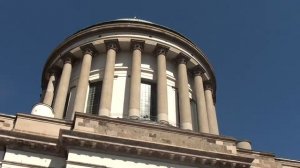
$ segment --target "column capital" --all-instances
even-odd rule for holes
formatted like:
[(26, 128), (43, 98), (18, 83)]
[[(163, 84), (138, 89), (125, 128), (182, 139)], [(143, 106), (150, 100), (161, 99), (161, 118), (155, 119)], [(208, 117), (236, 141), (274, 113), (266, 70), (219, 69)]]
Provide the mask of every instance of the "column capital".
[(191, 70), (193, 75), (195, 76), (199, 76), (203, 77), (203, 76), (205, 72), (205, 70), (203, 69), (204, 68), (199, 65), (196, 66), (191, 69), (193, 70)]
[(176, 60), (178, 64), (185, 64), (190, 60), (190, 56), (189, 58), (186, 54), (183, 53), (180, 53), (180, 55), (179, 53), (176, 59)]
[(66, 53), (61, 57), (63, 61), (64, 64), (67, 63), (73, 64), (72, 63), (74, 60), (74, 55), (72, 53), (68, 52)]
[(167, 53), (169, 49), (169, 47), (159, 44), (157, 44), (154, 50), (154, 54), (157, 56), (161, 54), (162, 54), (166, 56)]
[(205, 81), (204, 81), (203, 85), (204, 83), (204, 88), (205, 90), (209, 90), (213, 91), (213, 85), (211, 81), (209, 80)]
[(118, 39), (115, 39), (111, 40), (104, 40), (104, 42), (106, 46), (106, 50), (112, 49), (116, 51), (117, 53), (120, 49), (120, 48), (119, 44)]
[(131, 50), (133, 51), (134, 50), (138, 50), (143, 51), (144, 47), (144, 45), (145, 41), (141, 40), (137, 40), (133, 39), (131, 41)]
[(96, 48), (94, 46), (92, 43), (88, 43), (90, 44), (87, 44), (83, 46), (80, 47), (80, 49), (81, 49), (83, 54), (88, 54), (92, 56), (94, 56), (97, 52)]
[(60, 70), (61, 69), (57, 66), (55, 66), (51, 68), (48, 72), (48, 77), (53, 76), (51, 75), (57, 76), (59, 74)]

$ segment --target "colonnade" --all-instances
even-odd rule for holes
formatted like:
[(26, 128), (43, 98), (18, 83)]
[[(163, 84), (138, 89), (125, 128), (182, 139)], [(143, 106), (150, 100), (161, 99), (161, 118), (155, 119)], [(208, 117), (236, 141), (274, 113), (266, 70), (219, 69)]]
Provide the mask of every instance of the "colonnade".
[[(200, 66), (197, 66), (192, 69), (194, 80), (194, 92), (196, 99), (199, 131), (204, 133), (219, 134), (215, 108), (213, 99), (212, 84), (208, 81), (204, 81), (203, 76), (205, 72)], [(51, 73), (44, 98), (43, 103), (51, 106), (53, 103), (54, 117), (62, 119), (64, 112), (68, 91), (72, 69), (72, 57), (67, 53), (63, 59), (64, 62), (60, 79), (57, 88), (55, 99), (54, 98), (54, 89), (55, 73)], [(176, 81), (178, 85), (178, 97), (180, 122), (180, 126), (182, 129), (193, 130), (188, 83), (188, 71), (186, 65), (190, 58), (182, 53), (177, 56), (177, 73), (178, 75)], [(120, 49), (117, 40), (104, 41), (106, 48), (106, 60), (103, 78), (99, 112), (99, 116), (110, 116), (114, 75), (114, 69), (117, 53)], [(130, 85), (129, 110), (128, 108), (129, 117), (133, 119), (138, 119), (140, 115), (140, 96), (141, 74), (141, 61), (144, 45), (144, 41), (136, 40), (132, 40), (131, 43), (132, 59)], [(168, 124), (168, 103), (166, 65), (166, 58), (169, 48), (159, 44), (155, 47), (154, 53), (157, 59), (157, 81), (156, 85), (157, 91), (157, 118), (158, 122)], [(89, 82), (89, 76), (93, 57), (98, 52), (92, 44), (89, 44), (81, 47), (83, 54), (81, 67), (77, 87), (73, 112), (83, 112), (84, 110)]]

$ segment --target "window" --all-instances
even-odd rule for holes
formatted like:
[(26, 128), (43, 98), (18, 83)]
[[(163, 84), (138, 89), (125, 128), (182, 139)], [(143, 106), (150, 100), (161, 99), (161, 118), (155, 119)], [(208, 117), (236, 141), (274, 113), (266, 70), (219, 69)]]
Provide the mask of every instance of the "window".
[(68, 120), (72, 120), (74, 116), (74, 110), (73, 112), (75, 99), (76, 92), (76, 88), (77, 87), (73, 86), (70, 88), (70, 92), (69, 90), (67, 101), (69, 103), (66, 103), (66, 110), (64, 118)]
[(90, 83), (89, 90), (87, 106), (86, 113), (93, 114), (98, 114), (100, 101), (101, 94), (102, 82), (103, 81), (97, 81), (99, 82)]
[(176, 125), (179, 129), (181, 126), (181, 121), (179, 120), (181, 120), (180, 116), (181, 118), (179, 110), (179, 97), (178, 90), (176, 87), (176, 109), (177, 107), (176, 116)]
[(152, 83), (147, 82), (143, 82), (141, 83), (140, 100), (140, 118), (142, 119), (155, 121), (157, 120), (156, 97), (156, 85)]
[(67, 109), (69, 105), (70, 99), (70, 92), (68, 92), (66, 100), (64, 109), (63, 118), (65, 118), (66, 117)]
[(195, 100), (191, 99), (190, 100), (191, 112), (193, 129), (195, 131), (199, 131), (199, 124), (198, 119), (197, 106)]

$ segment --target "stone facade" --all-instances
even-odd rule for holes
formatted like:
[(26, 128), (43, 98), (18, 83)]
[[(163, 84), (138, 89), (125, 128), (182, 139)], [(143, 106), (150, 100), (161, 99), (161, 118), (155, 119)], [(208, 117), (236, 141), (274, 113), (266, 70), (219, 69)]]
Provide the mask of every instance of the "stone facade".
[(0, 142), (2, 146), (2, 167), (112, 167), (121, 167), (125, 165), (132, 167), (199, 167), (207, 168), (222, 167), (229, 167), (242, 168), (246, 167), (257, 168), (295, 168), (300, 166), (300, 162), (286, 159), (280, 159), (269, 153), (256, 152), (256, 151), (238, 148), (237, 145), (238, 141), (233, 138), (204, 133), (199, 133), (159, 124), (156, 125), (137, 120), (136, 121), (104, 117), (80, 113), (76, 113), (72, 122), (39, 116), (35, 116), (26, 114), (17, 114), (16, 117), (1, 115), (1, 119), (4, 123), (13, 121), (9, 128), (3, 124), (0, 128)]
[[(195, 167), (210, 168), (300, 168), (300, 161), (277, 158), (272, 154), (252, 150), (250, 142), (237, 140), (233, 138), (219, 135), (219, 131), (215, 106), (216, 100), (216, 82), (213, 69), (203, 52), (187, 38), (168, 28), (150, 22), (137, 19), (122, 19), (98, 24), (79, 31), (68, 38), (57, 48), (53, 52), (48, 59), (44, 68), (42, 79), (43, 101), (34, 106), (31, 114), (18, 114), (14, 116), (0, 114), (0, 165), (5, 168), (46, 167), (52, 167), (83, 168), (87, 167), (114, 168), (191, 168)], [(147, 86), (142, 89), (142, 83)]]

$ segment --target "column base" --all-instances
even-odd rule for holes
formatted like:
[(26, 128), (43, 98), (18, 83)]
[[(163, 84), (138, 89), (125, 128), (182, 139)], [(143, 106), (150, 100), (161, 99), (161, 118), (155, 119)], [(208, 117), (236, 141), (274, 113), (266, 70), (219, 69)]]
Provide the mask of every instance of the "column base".
[(180, 128), (183, 129), (189, 130), (193, 130), (192, 123), (186, 122), (184, 122), (180, 124)]
[(162, 114), (158, 114), (157, 117), (157, 121), (160, 122), (167, 122), (168, 124), (168, 114), (164, 113), (160, 113)]
[(165, 120), (159, 120), (158, 123), (164, 125), (169, 125), (169, 122)]
[(108, 109), (100, 109), (99, 112), (99, 116), (104, 116), (109, 117), (110, 115), (110, 110)]
[(132, 119), (139, 119), (140, 114), (140, 110), (136, 108), (130, 108), (129, 111), (129, 118)]
[(138, 120), (139, 118), (139, 116), (129, 116), (129, 119)]

